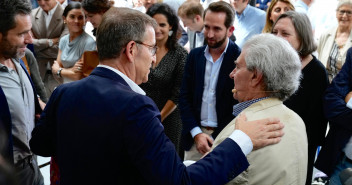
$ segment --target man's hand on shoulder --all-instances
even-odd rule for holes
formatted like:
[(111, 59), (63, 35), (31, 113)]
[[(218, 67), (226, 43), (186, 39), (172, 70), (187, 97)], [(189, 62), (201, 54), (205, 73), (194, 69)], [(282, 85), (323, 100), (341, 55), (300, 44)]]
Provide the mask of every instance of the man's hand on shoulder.
[(198, 152), (202, 154), (204, 154), (210, 151), (211, 147), (213, 143), (213, 139), (208, 135), (204, 133), (199, 133), (201, 134), (197, 134), (194, 138)]
[(251, 121), (247, 121), (245, 114), (240, 114), (236, 121), (235, 128), (236, 129), (240, 130), (249, 136), (253, 144), (253, 150), (259, 149), (266, 146), (278, 143), (280, 142), (282, 137), (284, 134), (283, 130), (284, 126), (280, 121), (278, 118), (270, 118), (259, 120)]

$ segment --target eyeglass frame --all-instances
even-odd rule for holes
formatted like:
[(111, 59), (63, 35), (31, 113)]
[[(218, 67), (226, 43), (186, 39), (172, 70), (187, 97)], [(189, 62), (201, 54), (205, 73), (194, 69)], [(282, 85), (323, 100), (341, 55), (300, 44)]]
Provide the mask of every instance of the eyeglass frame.
[(140, 41), (133, 41), (136, 42), (138, 44), (144, 45), (144, 46), (148, 47), (150, 52), (152, 55), (153, 56), (157, 55), (156, 54), (156, 52), (158, 48), (155, 44), (154, 46), (152, 45), (147, 44)]
[(339, 15), (342, 16), (346, 13), (346, 16), (352, 16), (352, 11), (346, 10), (337, 10)]

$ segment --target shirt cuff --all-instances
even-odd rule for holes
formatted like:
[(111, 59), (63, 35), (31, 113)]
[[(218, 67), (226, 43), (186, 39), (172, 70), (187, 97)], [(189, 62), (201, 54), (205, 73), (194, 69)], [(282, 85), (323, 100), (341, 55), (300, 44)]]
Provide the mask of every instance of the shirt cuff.
[(201, 129), (199, 128), (201, 127), (194, 127), (190, 132), (192, 136), (193, 139), (197, 134), (202, 133)]
[(346, 106), (351, 109), (352, 109), (352, 98), (349, 98), (351, 99), (347, 102)]
[(240, 130), (236, 130), (228, 137), (237, 143), (241, 149), (244, 154), (247, 155), (253, 150), (253, 145), (251, 140), (248, 135), (247, 135), (243, 132)]

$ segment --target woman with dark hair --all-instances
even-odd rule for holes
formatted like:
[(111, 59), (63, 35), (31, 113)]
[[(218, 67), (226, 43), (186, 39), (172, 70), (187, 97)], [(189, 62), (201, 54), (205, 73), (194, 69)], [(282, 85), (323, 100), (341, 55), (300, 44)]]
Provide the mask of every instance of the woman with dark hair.
[(69, 30), (69, 34), (61, 38), (59, 44), (59, 50), (57, 58), (52, 67), (52, 73), (58, 77), (56, 78), (62, 78), (64, 83), (66, 83), (81, 79), (82, 75), (82, 68), (83, 62), (78, 60), (82, 57), (84, 51), (92, 51), (96, 49), (96, 45), (94, 39), (90, 36), (84, 31), (85, 20), (85, 16), (80, 2), (70, 2), (66, 7), (63, 13), (63, 19)]
[(312, 54), (317, 48), (314, 42), (312, 28), (309, 20), (306, 15), (292, 11), (288, 11), (280, 15), (275, 23), (274, 22), (272, 33), (287, 40), (298, 53), (301, 59), (302, 67), (302, 77), (300, 86), (296, 93), (284, 102), (286, 106), (296, 112), (304, 121), (306, 128), (308, 140), (308, 167), (306, 184), (311, 184), (313, 167), (317, 147), (322, 145), (324, 140), (327, 126), (327, 121), (324, 115), (323, 108), (323, 98), (326, 87), (327, 89), (328, 83), (327, 72), (321, 62), (314, 56)]
[(87, 20), (88, 21), (92, 24), (94, 29), (92, 31), (94, 36), (96, 35), (96, 31), (102, 20), (102, 18), (105, 12), (108, 11), (113, 4), (113, 1), (107, 0), (83, 0), (82, 2), (82, 6), (84, 10)]
[(177, 16), (173, 9), (172, 9), (166, 4), (162, 3), (158, 3), (151, 6), (146, 13), (157, 21), (158, 26), (155, 31), (156, 44), (158, 48), (156, 54), (156, 62), (152, 67), (149, 75), (149, 79), (147, 83), (140, 85), (146, 92), (147, 96), (151, 97), (159, 108), (161, 115), (161, 120), (163, 124), (166, 135), (171, 139), (175, 146), (177, 151), (179, 151), (179, 147), (182, 125), (179, 113), (177, 106), (179, 98), (179, 93), (183, 74), (184, 66), (187, 55), (187, 51), (177, 43), (177, 36), (179, 33), (179, 21)]

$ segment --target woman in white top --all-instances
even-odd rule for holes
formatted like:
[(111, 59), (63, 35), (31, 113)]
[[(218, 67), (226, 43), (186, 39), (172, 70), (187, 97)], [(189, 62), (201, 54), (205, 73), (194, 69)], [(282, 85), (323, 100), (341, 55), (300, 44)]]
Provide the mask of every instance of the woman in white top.
[(345, 62), (347, 51), (352, 45), (352, 32), (351, 34), (352, 26), (352, 0), (341, 0), (338, 4), (336, 11), (336, 17), (338, 21), (338, 26), (330, 29), (326, 32), (322, 34), (319, 40), (317, 52), (318, 52), (318, 58), (326, 67), (328, 74), (330, 83), (337, 74), (341, 69), (342, 66)]

